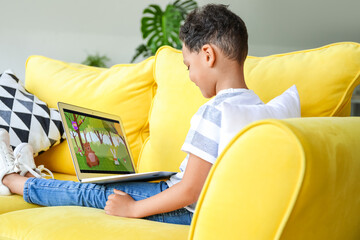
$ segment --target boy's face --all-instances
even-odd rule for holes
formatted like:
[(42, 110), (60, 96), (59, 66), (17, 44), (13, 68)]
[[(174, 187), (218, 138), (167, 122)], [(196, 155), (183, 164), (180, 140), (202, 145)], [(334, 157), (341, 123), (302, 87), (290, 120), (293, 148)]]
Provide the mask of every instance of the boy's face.
[(189, 76), (190, 80), (196, 84), (200, 89), (204, 97), (209, 98), (213, 97), (216, 93), (215, 89), (215, 85), (208, 73), (209, 73), (209, 69), (207, 63), (205, 54), (201, 49), (199, 53), (193, 51), (192, 53), (184, 44), (182, 50), (183, 55), (184, 63), (187, 67), (189, 72)]

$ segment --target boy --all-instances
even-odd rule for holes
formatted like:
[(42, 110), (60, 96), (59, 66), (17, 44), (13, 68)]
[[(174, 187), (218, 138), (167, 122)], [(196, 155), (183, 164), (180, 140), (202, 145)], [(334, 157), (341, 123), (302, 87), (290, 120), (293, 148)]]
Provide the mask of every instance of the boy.
[(21, 145), (16, 148), (14, 154), (9, 147), (9, 137), (6, 131), (0, 131), (0, 192), (4, 195), (12, 193), (23, 195), (27, 202), (48, 206), (69, 205), (86, 206), (105, 209), (107, 214), (125, 217), (140, 218), (179, 224), (190, 224), (196, 203), (208, 174), (218, 155), (219, 134), (221, 126), (221, 103), (237, 104), (262, 104), (261, 100), (250, 90), (248, 90), (244, 80), (243, 66), (247, 53), (247, 32), (244, 22), (236, 15), (222, 5), (208, 5), (190, 13), (180, 31), (180, 38), (183, 42), (183, 50), (184, 63), (188, 68), (190, 78), (200, 89), (203, 95), (207, 98), (215, 97), (200, 108), (191, 121), (191, 127), (184, 144), (182, 150), (188, 153), (180, 168), (181, 172), (170, 178), (167, 182), (153, 183), (144, 182), (140, 183), (84, 184), (74, 182), (42, 179), (34, 177), (37, 173), (31, 170), (35, 168), (30, 145)]

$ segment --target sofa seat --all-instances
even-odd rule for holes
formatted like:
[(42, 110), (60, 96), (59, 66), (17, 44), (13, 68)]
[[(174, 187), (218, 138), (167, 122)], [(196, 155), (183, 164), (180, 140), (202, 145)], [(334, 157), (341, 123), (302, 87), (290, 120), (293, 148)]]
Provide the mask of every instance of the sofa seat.
[[(22, 196), (14, 195), (10, 195), (12, 196), (0, 196), (0, 214), (7, 213), (13, 211), (40, 207), (39, 205), (31, 204), (28, 203), (24, 201)], [(55, 179), (77, 181), (77, 180), (76, 176), (68, 174), (58, 173), (53, 173)]]
[(30, 204), (24, 201), (22, 196), (14, 195), (10, 195), (12, 196), (0, 196), (0, 214), (6, 213), (23, 209), (36, 208), (40, 206), (34, 204)]
[(100, 239), (104, 240), (109, 239), (154, 239), (158, 240), (163, 239), (180, 239), (186, 239), (190, 228), (189, 226), (161, 223), (140, 219), (130, 219), (106, 215), (103, 210), (84, 207), (71, 206), (52, 207), (29, 209), (21, 210), (0, 215), (0, 228), (1, 236), (10, 239), (34, 239), (38, 240), (45, 239), (85, 239), (89, 240), (94, 239)]

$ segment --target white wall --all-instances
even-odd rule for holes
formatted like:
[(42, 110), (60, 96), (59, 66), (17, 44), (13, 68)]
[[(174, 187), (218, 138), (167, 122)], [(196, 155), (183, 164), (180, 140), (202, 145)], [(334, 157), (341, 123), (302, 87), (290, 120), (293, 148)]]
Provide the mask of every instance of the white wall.
[[(142, 43), (140, 28), (140, 21), (143, 9), (153, 2), (164, 7), (170, 0), (138, 0), (134, 1), (116, 0), (63, 0), (59, 1), (51, 0), (11, 0), (0, 0), (1, 5), (0, 22), (0, 73), (9, 68), (17, 74), (19, 78), (24, 79), (25, 63), (28, 56), (33, 55), (41, 55), (69, 62), (82, 62), (86, 57), (88, 53), (95, 53), (106, 54), (111, 60), (110, 65), (121, 63), (128, 63), (131, 59), (137, 46)], [(212, 2), (230, 4), (230, 9), (242, 17), (248, 26), (249, 36), (250, 55), (260, 56), (317, 47), (334, 42), (343, 41), (351, 41), (360, 42), (360, 0), (235, 0), (219, 1), (197, 0), (200, 5)]]

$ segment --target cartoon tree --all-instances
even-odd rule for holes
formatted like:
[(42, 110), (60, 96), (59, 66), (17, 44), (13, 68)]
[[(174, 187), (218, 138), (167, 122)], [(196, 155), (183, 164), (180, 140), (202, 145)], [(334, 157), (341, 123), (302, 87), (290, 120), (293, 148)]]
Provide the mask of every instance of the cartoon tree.
[(84, 137), (86, 144), (88, 142), (87, 138), (86, 134), (87, 136), (87, 129), (84, 129), (83, 132)]
[(95, 130), (94, 132), (97, 137), (102, 145), (103, 142), (103, 139), (104, 133), (98, 130)]
[(112, 123), (106, 122), (108, 121), (103, 121), (103, 123), (105, 130), (106, 130), (109, 137), (110, 141), (113, 147), (114, 146), (115, 148), (115, 145), (112, 138), (111, 133), (112, 133), (116, 134), (117, 132), (115, 128)]
[(90, 141), (93, 142), (92, 136), (91, 133), (91, 128), (89, 131)]
[(87, 136), (89, 136), (91, 142), (94, 142), (93, 136), (92, 136), (95, 130), (93, 126), (92, 127), (90, 123), (89, 123), (85, 130), (87, 132)]
[[(104, 121), (104, 125), (106, 130), (107, 131), (111, 142), (113, 146), (115, 146), (112, 139), (111, 134), (117, 135), (122, 141), (124, 144), (125, 140), (121, 135), (116, 128), (114, 124), (107, 122)], [(118, 143), (120, 144), (120, 139)]]
[(77, 134), (78, 137), (80, 142), (81, 147), (84, 151), (84, 148), (81, 135), (80, 132), (80, 128), (81, 126), (84, 122), (86, 118), (86, 116), (83, 116), (72, 113), (73, 114), (65, 114), (65, 115), (67, 119), (70, 123)]
[(72, 131), (70, 131), (71, 135), (73, 138), (77, 147), (78, 150), (79, 146), (76, 138), (76, 132)]
[(89, 121), (88, 126), (91, 126), (91, 128), (99, 140), (102, 145), (103, 141), (104, 135), (105, 133), (99, 129), (104, 129), (103, 121), (102, 120), (90, 118)]

